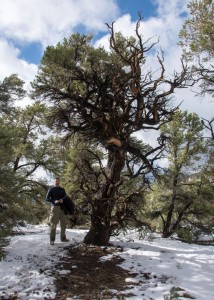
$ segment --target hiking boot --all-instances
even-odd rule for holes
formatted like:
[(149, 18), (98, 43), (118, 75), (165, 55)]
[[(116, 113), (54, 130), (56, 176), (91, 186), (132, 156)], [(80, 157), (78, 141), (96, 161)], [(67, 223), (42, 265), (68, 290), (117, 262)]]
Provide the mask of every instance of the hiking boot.
[(70, 240), (66, 238), (65, 238), (60, 241), (62, 242), (69, 242)]
[(50, 241), (50, 245), (54, 245), (54, 241)]

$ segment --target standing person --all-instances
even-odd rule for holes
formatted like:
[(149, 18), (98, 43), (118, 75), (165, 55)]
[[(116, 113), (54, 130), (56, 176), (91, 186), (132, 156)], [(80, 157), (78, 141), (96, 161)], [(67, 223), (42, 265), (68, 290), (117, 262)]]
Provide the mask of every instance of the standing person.
[(67, 242), (69, 241), (66, 237), (65, 233), (66, 229), (66, 218), (63, 208), (62, 210), (63, 202), (63, 198), (66, 198), (66, 194), (64, 189), (60, 185), (60, 180), (57, 176), (54, 180), (54, 186), (49, 189), (46, 196), (46, 201), (50, 202), (51, 203), (50, 224), (50, 245), (54, 245), (56, 234), (56, 228), (59, 221), (60, 221), (61, 232), (60, 237), (62, 242)]

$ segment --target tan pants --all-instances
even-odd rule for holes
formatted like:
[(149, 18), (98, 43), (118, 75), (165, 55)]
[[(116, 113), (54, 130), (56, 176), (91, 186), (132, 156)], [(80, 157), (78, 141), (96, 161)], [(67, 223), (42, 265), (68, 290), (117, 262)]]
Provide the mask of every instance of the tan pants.
[(58, 206), (53, 206), (51, 207), (50, 220), (50, 241), (55, 241), (56, 234), (56, 230), (58, 222), (60, 221), (61, 234), (60, 235), (61, 240), (64, 240), (66, 237), (65, 233), (66, 229), (66, 217), (64, 211)]

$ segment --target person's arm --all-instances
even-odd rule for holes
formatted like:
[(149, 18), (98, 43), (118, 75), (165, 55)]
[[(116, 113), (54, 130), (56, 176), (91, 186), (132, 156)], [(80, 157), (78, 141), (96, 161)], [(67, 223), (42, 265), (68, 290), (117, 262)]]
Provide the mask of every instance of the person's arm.
[(62, 196), (59, 202), (59, 203), (63, 204), (65, 199), (67, 196), (64, 188), (60, 188), (62, 189)]
[(52, 188), (50, 188), (47, 193), (46, 197), (46, 201), (52, 203), (54, 203), (54, 200), (52, 198)]

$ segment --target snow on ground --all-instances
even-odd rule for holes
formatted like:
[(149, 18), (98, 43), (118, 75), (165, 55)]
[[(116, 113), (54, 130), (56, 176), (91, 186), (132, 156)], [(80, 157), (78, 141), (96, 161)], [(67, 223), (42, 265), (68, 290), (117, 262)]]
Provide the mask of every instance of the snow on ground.
[[(149, 279), (146, 283), (132, 289), (131, 291), (139, 297), (133, 299), (151, 299), (159, 300), (164, 299), (164, 295), (168, 295), (171, 288), (176, 288), (184, 289), (183, 294), (189, 295), (201, 300), (214, 300), (214, 246), (205, 246), (193, 244), (193, 245), (170, 239), (165, 239), (158, 237), (145, 240), (138, 240), (136, 233), (131, 233), (123, 238), (121, 242), (115, 241), (114, 244), (122, 246), (124, 243), (124, 252), (122, 252), (120, 256), (126, 260), (121, 265), (124, 269), (131, 270), (139, 275), (134, 279), (141, 283), (145, 282), (145, 278)], [(178, 294), (182, 295), (182, 291)], [(180, 299), (185, 299), (181, 297)]]
[[(170, 239), (163, 239), (157, 236), (149, 237), (143, 240), (138, 238), (138, 234), (134, 232), (130, 232), (125, 235), (122, 234), (117, 237), (112, 237), (111, 242), (116, 246), (123, 247), (123, 252), (116, 253), (104, 257), (101, 259), (110, 259), (114, 255), (119, 255), (125, 260), (120, 266), (136, 274), (134, 278), (131, 276), (125, 280), (128, 282), (133, 282), (133, 286), (129, 291), (136, 295), (126, 299), (137, 300), (144, 300), (153, 299), (158, 300), (169, 299), (173, 299), (170, 290), (179, 290), (180, 297), (175, 299), (186, 299), (186, 295), (199, 300), (214, 300), (214, 246), (191, 245)], [(9, 243), (5, 248), (6, 254), (0, 261), (0, 299), (11, 299), (15, 294), (19, 300), (48, 299), (54, 299), (55, 295), (54, 278), (54, 272), (57, 272), (56, 266), (60, 259), (66, 256), (64, 245), (81, 243), (86, 232), (82, 230), (67, 229), (67, 236), (71, 241), (68, 243), (60, 243), (58, 234), (55, 246), (50, 246), (48, 234), (49, 229), (47, 225), (32, 226), (28, 225), (24, 230), (26, 235), (17, 235), (10, 238)]]

